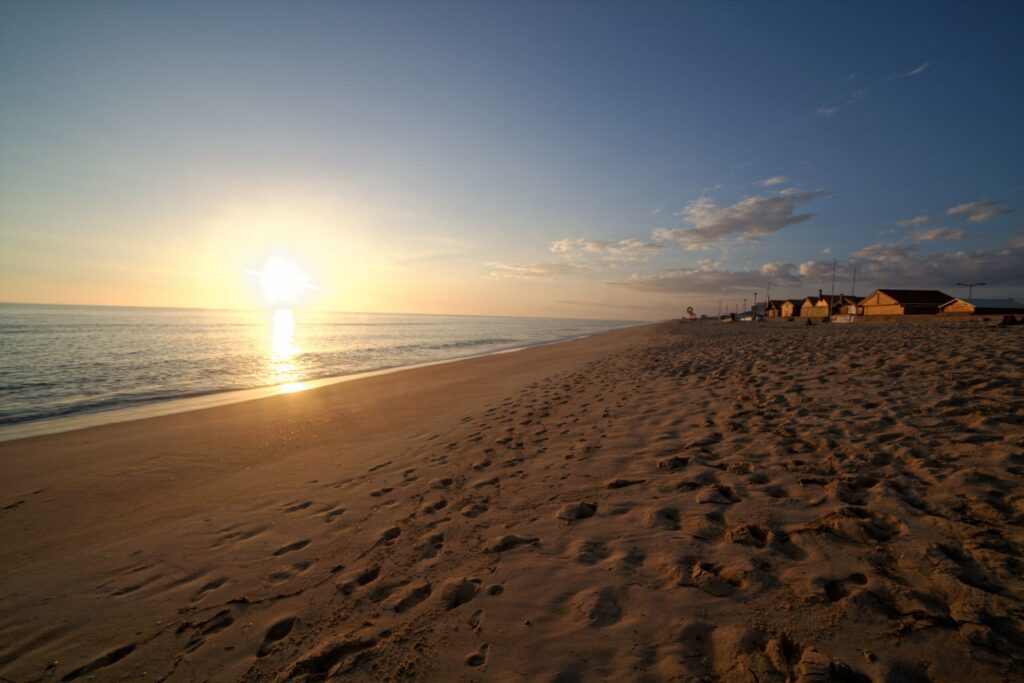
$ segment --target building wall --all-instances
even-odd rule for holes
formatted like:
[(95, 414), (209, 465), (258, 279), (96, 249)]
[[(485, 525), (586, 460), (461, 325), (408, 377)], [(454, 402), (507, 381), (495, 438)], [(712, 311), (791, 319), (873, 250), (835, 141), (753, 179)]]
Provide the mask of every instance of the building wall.
[(903, 315), (904, 311), (903, 306), (898, 304), (882, 304), (872, 305), (868, 304), (862, 306), (864, 315)]
[(973, 313), (974, 311), (974, 307), (966, 302), (961, 300), (957, 300), (941, 308), (942, 313), (958, 314)]
[(803, 316), (821, 318), (827, 317), (829, 313), (829, 308), (827, 303), (820, 305), (805, 305), (801, 310)]
[(793, 304), (789, 302), (785, 302), (782, 306), (782, 316), (787, 318), (790, 317), (797, 317), (800, 313), (799, 309), (795, 310), (793, 309), (795, 308)]

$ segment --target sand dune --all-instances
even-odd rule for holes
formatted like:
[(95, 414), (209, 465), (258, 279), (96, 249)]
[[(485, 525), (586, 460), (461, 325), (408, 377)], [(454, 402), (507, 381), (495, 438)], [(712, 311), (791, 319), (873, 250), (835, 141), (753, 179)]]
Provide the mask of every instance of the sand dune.
[(0, 444), (0, 595), (0, 675), (11, 680), (452, 680), (999, 681), (1024, 677), (1024, 338), (1019, 329), (953, 322), (838, 326), (670, 324), (631, 329), (518, 353), (417, 370), (232, 406)]

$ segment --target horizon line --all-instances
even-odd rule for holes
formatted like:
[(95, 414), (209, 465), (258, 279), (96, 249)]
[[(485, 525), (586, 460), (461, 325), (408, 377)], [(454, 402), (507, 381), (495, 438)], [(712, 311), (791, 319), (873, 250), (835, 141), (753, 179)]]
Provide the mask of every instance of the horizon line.
[(389, 315), (451, 317), (478, 317), (528, 319), (574, 320), (608, 322), (641, 322), (650, 323), (673, 318), (643, 319), (602, 318), (567, 316), (484, 314), (454, 313), (425, 313), (382, 311), (352, 311), (281, 306), (244, 308), (150, 305), (101, 304), (0, 301), (0, 306), (38, 306), (145, 309), (191, 311), (256, 312), (274, 311), (279, 309), (296, 310), (306, 310), (310, 312), (355, 315)]

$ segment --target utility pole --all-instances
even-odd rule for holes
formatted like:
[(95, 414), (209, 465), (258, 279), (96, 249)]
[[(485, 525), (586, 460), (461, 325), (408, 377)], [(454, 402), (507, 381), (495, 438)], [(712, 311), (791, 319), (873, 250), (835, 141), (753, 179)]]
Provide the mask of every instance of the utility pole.
[(987, 283), (982, 282), (970, 283), (965, 283), (959, 282), (955, 285), (967, 287), (969, 290), (968, 298), (969, 300), (973, 298), (973, 287), (978, 286), (986, 286)]
[(758, 294), (755, 290), (753, 298), (753, 305), (751, 310), (752, 318), (752, 322), (756, 322), (756, 318), (757, 296)]
[(834, 258), (833, 265), (832, 284), (830, 298), (828, 304), (828, 319), (831, 323), (832, 311), (832, 307), (834, 304), (834, 294), (835, 286), (836, 270), (837, 260)]
[(855, 297), (856, 276), (857, 272), (856, 266), (853, 270), (853, 278), (851, 292), (851, 297)]

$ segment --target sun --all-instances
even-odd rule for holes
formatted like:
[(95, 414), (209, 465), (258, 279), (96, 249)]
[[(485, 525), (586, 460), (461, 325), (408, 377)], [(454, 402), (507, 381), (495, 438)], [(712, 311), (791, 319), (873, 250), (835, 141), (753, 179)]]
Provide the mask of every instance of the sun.
[(302, 268), (293, 260), (280, 257), (269, 257), (261, 270), (247, 270), (243, 271), (258, 278), (263, 297), (267, 305), (272, 307), (289, 306), (299, 303), (309, 290), (319, 289), (309, 279)]

